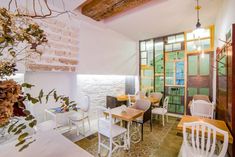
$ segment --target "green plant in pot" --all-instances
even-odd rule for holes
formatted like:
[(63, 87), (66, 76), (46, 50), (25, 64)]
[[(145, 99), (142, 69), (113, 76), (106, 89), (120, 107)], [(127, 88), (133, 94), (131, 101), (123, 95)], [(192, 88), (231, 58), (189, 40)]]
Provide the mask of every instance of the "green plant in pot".
[(16, 14), (12, 13), (4, 8), (0, 8), (0, 80), (0, 128), (6, 131), (2, 135), (8, 134), (18, 136), (18, 142), (15, 146), (19, 147), (19, 152), (26, 148), (35, 141), (26, 130), (29, 128), (33, 128), (36, 126), (37, 122), (35, 118), (25, 107), (25, 103), (29, 102), (33, 104), (42, 103), (43, 98), (47, 104), (50, 97), (61, 104), (61, 108), (65, 108), (66, 111), (71, 110), (76, 110), (76, 105), (77, 105), (74, 101), (70, 101), (69, 97), (57, 94), (56, 90), (52, 90), (48, 93), (44, 93), (43, 89), (39, 92), (38, 96), (34, 97), (27, 93), (22, 92), (22, 88), (27, 88), (29, 89), (33, 87), (33, 85), (26, 83), (20, 84), (13, 80), (7, 78), (15, 74), (17, 70), (17, 64), (24, 61), (28, 58), (33, 55), (42, 55), (42, 53), (37, 50), (38, 46), (41, 46), (47, 43), (46, 33), (41, 29), (39, 25), (30, 18)]

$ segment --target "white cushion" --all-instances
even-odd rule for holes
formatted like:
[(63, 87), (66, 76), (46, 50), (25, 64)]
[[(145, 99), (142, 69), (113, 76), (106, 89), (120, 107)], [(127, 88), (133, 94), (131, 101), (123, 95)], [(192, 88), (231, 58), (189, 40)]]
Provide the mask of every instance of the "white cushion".
[(167, 110), (163, 108), (155, 108), (152, 110), (152, 114), (166, 114), (167, 112)]
[(120, 135), (128, 131), (126, 130), (128, 129), (118, 126), (119, 125), (114, 125), (110, 126), (112, 127), (112, 132), (110, 135), (110, 128), (109, 126), (110, 124), (103, 121), (101, 121), (99, 122), (103, 122), (99, 124), (99, 128), (98, 132), (103, 135), (107, 137), (111, 137), (112, 134), (112, 137), (115, 137)]

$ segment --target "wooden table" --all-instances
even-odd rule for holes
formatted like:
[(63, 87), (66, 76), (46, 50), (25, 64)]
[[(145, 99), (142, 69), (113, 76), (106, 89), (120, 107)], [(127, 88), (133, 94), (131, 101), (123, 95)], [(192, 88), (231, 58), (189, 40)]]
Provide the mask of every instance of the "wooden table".
[[(124, 110), (124, 108), (125, 107), (121, 106), (111, 109), (111, 113), (113, 118), (115, 118), (126, 121), (127, 123), (128, 139), (128, 146), (130, 149), (130, 123), (137, 118), (143, 115), (144, 113), (144, 111), (128, 107), (127, 106)], [(110, 114), (108, 112), (104, 112), (105, 116), (106, 115)], [(123, 112), (121, 111), (125, 110), (125, 112)]]
[(21, 152), (18, 151), (19, 148), (16, 148), (15, 145), (18, 141), (14, 141), (10, 143), (0, 145), (0, 156), (3, 157), (80, 157), (78, 156), (85, 157), (93, 157), (93, 156), (83, 149), (66, 138), (62, 135), (55, 131), (48, 131), (46, 132), (40, 132), (34, 135), (34, 138), (37, 140), (33, 143), (27, 148)]
[[(200, 121), (208, 123), (215, 126), (220, 129), (228, 132), (229, 136), (229, 143), (232, 144), (233, 142), (233, 138), (229, 130), (224, 121), (211, 119), (197, 117), (195, 116), (183, 116), (179, 123), (177, 127), (178, 130), (182, 132), (183, 130), (183, 125), (184, 123), (193, 122)], [(224, 138), (222, 134), (218, 133), (217, 136), (218, 139), (223, 141), (223, 137)]]
[[(118, 101), (128, 101), (129, 100), (128, 95), (121, 95), (116, 97)], [(146, 97), (142, 99), (145, 99), (149, 100), (152, 104), (157, 103), (161, 100), (151, 97)], [(134, 101), (135, 101), (135, 97), (133, 96), (131, 96), (131, 100)]]

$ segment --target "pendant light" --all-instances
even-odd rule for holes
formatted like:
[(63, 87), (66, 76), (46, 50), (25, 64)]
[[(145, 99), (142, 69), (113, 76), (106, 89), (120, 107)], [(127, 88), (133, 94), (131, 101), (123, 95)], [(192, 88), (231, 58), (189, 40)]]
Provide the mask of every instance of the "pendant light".
[(201, 37), (205, 30), (206, 29), (202, 28), (202, 26), (200, 22), (200, 12), (199, 12), (201, 8), (201, 6), (199, 4), (199, 0), (196, 0), (196, 5), (195, 9), (197, 12), (197, 19), (196, 28), (193, 32), (194, 38), (197, 39), (197, 44), (195, 46), (196, 50), (202, 53), (201, 57), (204, 58), (204, 49), (202, 44), (201, 43)]

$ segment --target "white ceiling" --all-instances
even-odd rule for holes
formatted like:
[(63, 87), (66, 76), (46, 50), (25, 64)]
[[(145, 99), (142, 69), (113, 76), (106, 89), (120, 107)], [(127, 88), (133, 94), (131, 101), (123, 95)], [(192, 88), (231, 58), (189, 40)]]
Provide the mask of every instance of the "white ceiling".
[[(141, 40), (150, 38), (155, 37), (159, 37), (165, 35), (182, 32), (187, 30), (191, 30), (195, 28), (196, 20), (196, 13), (195, 9), (196, 1), (194, 0), (153, 0), (153, 1), (143, 6), (129, 11), (115, 17), (111, 19), (104, 21), (105, 25), (114, 30), (125, 35), (126, 36), (135, 40)], [(205, 26), (210, 25), (215, 23), (215, 20), (222, 0), (200, 0), (200, 4), (202, 8), (200, 12), (200, 17), (202, 25)]]

